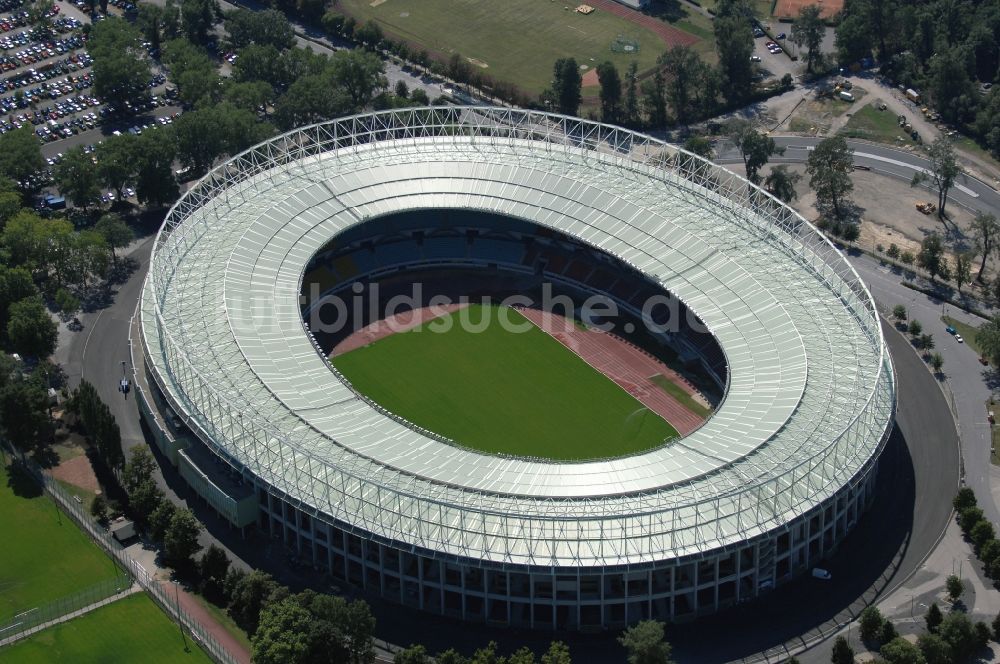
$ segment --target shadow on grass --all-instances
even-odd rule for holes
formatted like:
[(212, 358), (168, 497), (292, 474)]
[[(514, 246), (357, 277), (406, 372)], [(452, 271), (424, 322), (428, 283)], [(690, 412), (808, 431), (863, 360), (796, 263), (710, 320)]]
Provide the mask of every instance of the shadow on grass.
[(7, 485), (16, 496), (27, 499), (39, 497), (43, 494), (43, 490), (19, 461), (15, 461), (8, 469)]

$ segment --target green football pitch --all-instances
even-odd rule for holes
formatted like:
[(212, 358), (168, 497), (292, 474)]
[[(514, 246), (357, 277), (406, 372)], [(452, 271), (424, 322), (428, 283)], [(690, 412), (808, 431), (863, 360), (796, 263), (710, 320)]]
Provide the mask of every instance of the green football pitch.
[[(356, 18), (360, 23), (376, 19), (387, 35), (446, 57), (457, 52), (491, 77), (513, 83), (529, 94), (537, 95), (549, 86), (555, 60), (572, 56), (578, 63), (592, 68), (608, 59), (623, 73), (634, 60), (641, 72), (652, 68), (658, 56), (670, 47), (663, 39), (648, 29), (605, 11), (598, 11), (586, 16), (572, 11), (580, 2), (567, 2), (563, 0), (383, 0), (340, 0), (338, 10)], [(613, 53), (610, 44), (619, 34), (639, 43), (638, 54)]]
[[(466, 309), (438, 318), (410, 331), (398, 333), (334, 358), (333, 363), (357, 389), (398, 416), (466, 446), (483, 452), (548, 458), (555, 460), (577, 460), (618, 456), (650, 449), (677, 435), (672, 426), (567, 348), (510, 308), (474, 305)], [(501, 315), (517, 329), (502, 324)]]
[(58, 512), (54, 503), (29, 477), (0, 463), (0, 531), (5, 534), (0, 549), (0, 623), (20, 612), (91, 587), (104, 580), (116, 577), (119, 573), (113, 562), (81, 531), (69, 517)]
[(146, 664), (172, 664), (176, 663), (207, 664), (212, 661), (191, 639), (189, 635), (182, 637), (177, 624), (173, 622), (143, 593), (137, 593), (58, 625), (49, 628), (0, 650), (0, 661), (22, 664), (40, 664), (54, 662), (70, 662), (74, 664), (111, 664), (139, 662)]

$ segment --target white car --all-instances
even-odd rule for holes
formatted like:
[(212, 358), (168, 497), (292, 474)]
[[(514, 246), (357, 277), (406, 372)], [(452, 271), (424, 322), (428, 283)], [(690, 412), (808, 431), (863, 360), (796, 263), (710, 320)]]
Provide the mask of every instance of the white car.
[(959, 343), (964, 343), (964, 341), (963, 337), (959, 334), (955, 333), (955, 338), (958, 342)]
[(825, 580), (830, 580), (832, 577), (831, 573), (827, 570), (822, 568), (813, 568), (811, 573), (813, 577), (818, 579)]

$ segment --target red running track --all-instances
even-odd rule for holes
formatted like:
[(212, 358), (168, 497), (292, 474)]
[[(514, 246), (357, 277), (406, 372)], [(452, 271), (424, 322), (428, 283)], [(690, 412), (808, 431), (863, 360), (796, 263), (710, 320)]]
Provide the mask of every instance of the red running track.
[(333, 348), (328, 357), (332, 358), (375, 342), (398, 332), (403, 332), (419, 326), (425, 322), (455, 312), (468, 304), (456, 303), (432, 307), (427, 307), (406, 311), (375, 322), (357, 331), (352, 333)]
[(662, 39), (669, 47), (678, 46), (689, 46), (699, 41), (699, 38), (672, 26), (666, 22), (627, 7), (614, 0), (586, 0), (585, 3), (601, 11), (605, 11), (645, 28), (651, 31)]
[(582, 329), (573, 322), (561, 316), (533, 309), (518, 308), (518, 311), (534, 324), (557, 340), (633, 396), (645, 406), (662, 417), (683, 436), (689, 434), (701, 425), (705, 419), (691, 411), (649, 379), (653, 376), (663, 375), (689, 394), (696, 394), (694, 388), (682, 377), (662, 362), (634, 346), (610, 334), (592, 328)]

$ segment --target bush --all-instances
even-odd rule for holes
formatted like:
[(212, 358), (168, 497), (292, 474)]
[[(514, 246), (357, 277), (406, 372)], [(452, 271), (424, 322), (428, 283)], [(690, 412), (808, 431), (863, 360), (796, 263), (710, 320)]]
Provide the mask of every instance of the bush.
[(972, 489), (968, 487), (962, 487), (953, 500), (953, 506), (955, 510), (960, 512), (968, 508), (977, 506), (977, 500)]
[(951, 600), (954, 602), (958, 600), (964, 592), (964, 585), (959, 577), (955, 575), (950, 575), (946, 581), (946, 589)]
[(912, 265), (915, 261), (915, 256), (912, 252), (908, 251), (903, 251), (899, 258), (901, 262), (907, 265)]
[(874, 606), (869, 606), (862, 611), (859, 618), (859, 624), (861, 639), (867, 644), (878, 644), (880, 641), (883, 625), (885, 621), (878, 608)]
[(932, 603), (925, 615), (925, 623), (929, 632), (936, 632), (943, 619), (943, 616), (939, 608), (936, 603)]
[(970, 507), (959, 512), (958, 519), (960, 526), (964, 534), (969, 534), (975, 525), (984, 519), (984, 514), (981, 508), (975, 507)]
[(986, 544), (995, 540), (995, 530), (993, 524), (984, 519), (977, 522), (973, 527), (969, 534), (970, 538), (974, 545), (977, 554), (981, 551)]
[(992, 635), (992, 631), (989, 625), (983, 621), (978, 621), (974, 626), (974, 630), (978, 649), (982, 649), (986, 647), (991, 639)]

